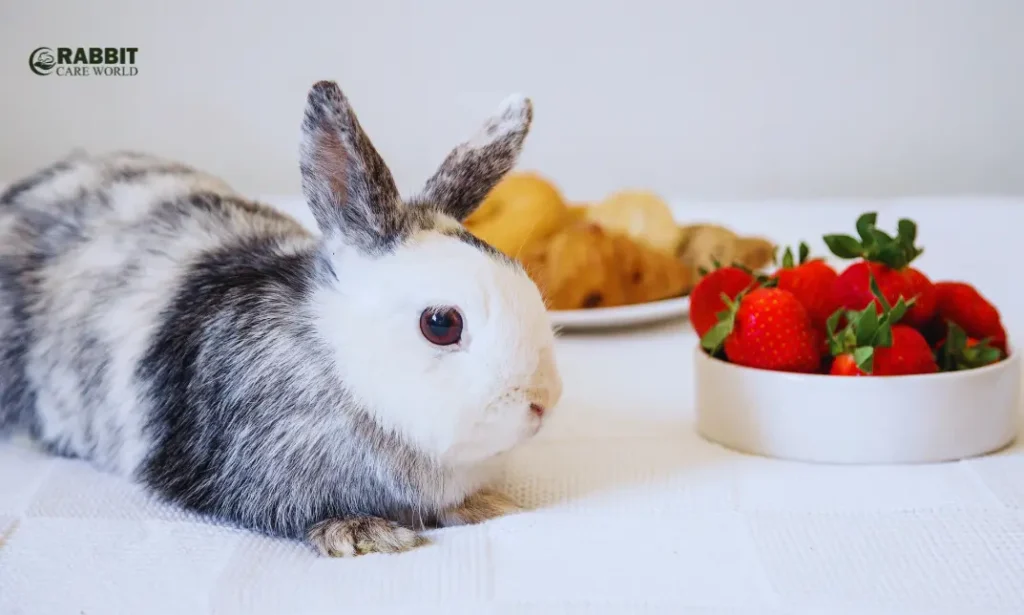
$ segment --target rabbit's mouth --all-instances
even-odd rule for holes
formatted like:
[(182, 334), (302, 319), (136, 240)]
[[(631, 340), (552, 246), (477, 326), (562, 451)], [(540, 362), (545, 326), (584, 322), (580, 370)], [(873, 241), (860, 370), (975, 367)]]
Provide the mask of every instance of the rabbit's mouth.
[(531, 403), (529, 406), (528, 437), (531, 438), (537, 435), (540, 431), (544, 424), (544, 418), (547, 411), (545, 407), (535, 403)]

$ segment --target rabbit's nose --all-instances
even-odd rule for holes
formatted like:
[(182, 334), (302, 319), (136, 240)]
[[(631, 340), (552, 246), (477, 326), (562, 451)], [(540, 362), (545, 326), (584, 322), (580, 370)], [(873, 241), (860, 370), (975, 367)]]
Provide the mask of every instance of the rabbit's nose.
[(530, 411), (539, 418), (543, 417), (546, 411), (544, 407), (540, 405), (535, 403), (530, 403)]

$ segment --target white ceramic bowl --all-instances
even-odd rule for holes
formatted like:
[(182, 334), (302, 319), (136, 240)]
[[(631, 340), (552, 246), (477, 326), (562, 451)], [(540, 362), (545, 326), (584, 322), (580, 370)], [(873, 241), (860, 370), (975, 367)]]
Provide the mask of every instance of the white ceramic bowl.
[(793, 460), (825, 463), (866, 464), (921, 463), (949, 461), (986, 454), (1007, 446), (1016, 438), (1022, 369), (1018, 353), (1011, 347), (1008, 359), (979, 369), (927, 375), (875, 377), (847, 377), (797, 374), (748, 368), (710, 357), (697, 345), (695, 349), (695, 406), (698, 432), (706, 439), (744, 453)]

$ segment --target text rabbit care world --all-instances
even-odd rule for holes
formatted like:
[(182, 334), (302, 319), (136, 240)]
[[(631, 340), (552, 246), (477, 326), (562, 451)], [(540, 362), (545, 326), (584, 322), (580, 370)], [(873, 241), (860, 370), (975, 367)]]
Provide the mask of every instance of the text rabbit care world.
[(138, 47), (39, 47), (32, 51), (29, 57), (29, 66), (33, 73), (40, 76), (77, 77), (129, 77), (138, 75), (136, 60)]

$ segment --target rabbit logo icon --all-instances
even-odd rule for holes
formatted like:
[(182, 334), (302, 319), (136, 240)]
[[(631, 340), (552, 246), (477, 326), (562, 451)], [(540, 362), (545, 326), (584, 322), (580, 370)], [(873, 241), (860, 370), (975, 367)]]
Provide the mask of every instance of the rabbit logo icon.
[(46, 47), (39, 47), (30, 54), (29, 61), (30, 68), (35, 74), (43, 76), (48, 75), (52, 72), (57, 63), (51, 49)]

